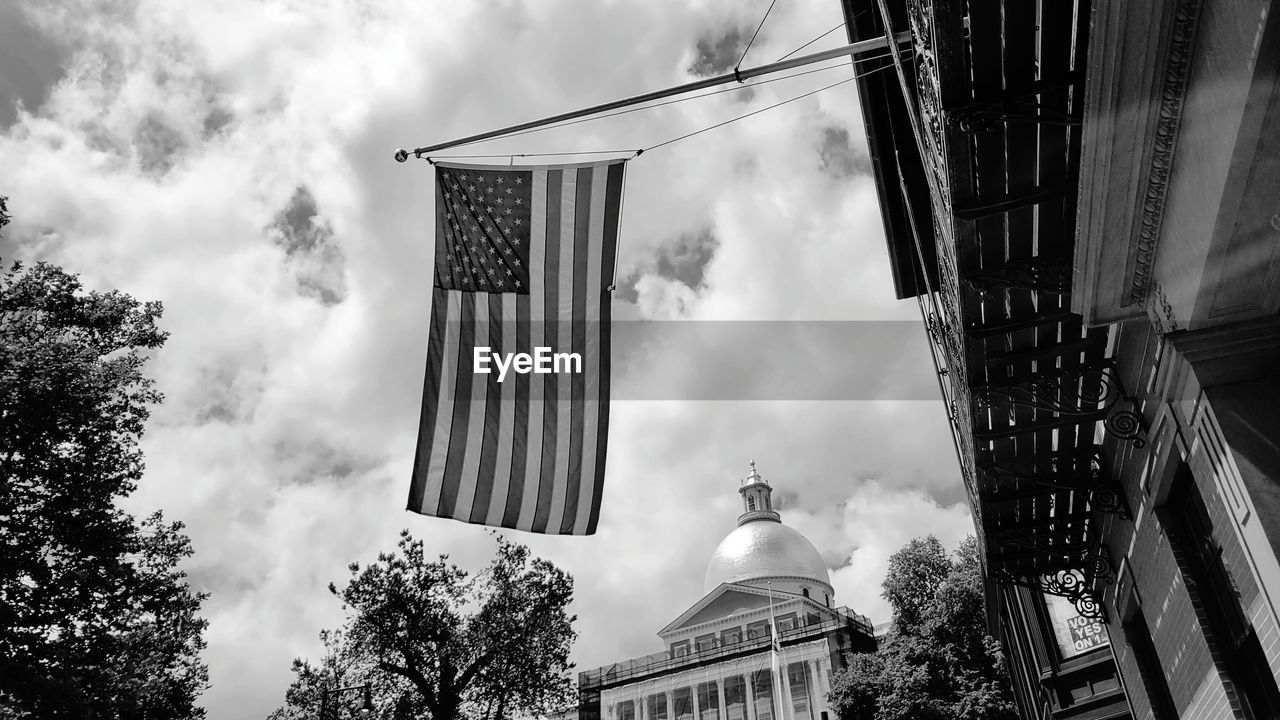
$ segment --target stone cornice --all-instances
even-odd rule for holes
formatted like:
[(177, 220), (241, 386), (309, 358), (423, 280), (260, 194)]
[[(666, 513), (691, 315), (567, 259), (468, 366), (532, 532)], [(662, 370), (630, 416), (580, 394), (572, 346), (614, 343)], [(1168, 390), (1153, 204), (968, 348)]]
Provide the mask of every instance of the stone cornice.
[(1174, 9), (1159, 101), (1154, 140), (1147, 169), (1137, 236), (1128, 263), (1129, 287), (1121, 302), (1126, 306), (1144, 303), (1151, 287), (1156, 248), (1160, 234), (1187, 86), (1191, 56), (1194, 51), (1202, 0), (1178, 0)]

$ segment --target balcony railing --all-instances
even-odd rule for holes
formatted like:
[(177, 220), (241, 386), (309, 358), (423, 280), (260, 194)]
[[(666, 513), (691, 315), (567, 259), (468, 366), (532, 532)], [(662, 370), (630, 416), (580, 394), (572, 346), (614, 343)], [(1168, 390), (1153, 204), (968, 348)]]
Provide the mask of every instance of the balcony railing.
[[(740, 642), (725, 644), (717, 643), (715, 647), (692, 651), (680, 657), (673, 657), (669, 651), (661, 652), (627, 660), (579, 673), (579, 690), (584, 691), (625, 683), (635, 679), (657, 674), (663, 674), (683, 667), (702, 664), (719, 659), (770, 647), (770, 638), (767, 634), (759, 637), (743, 638)], [(869, 619), (846, 608), (837, 608), (835, 617), (815, 623), (804, 624), (778, 632), (779, 642), (785, 646), (841, 628), (854, 628), (869, 636), (873, 635), (873, 627)]]

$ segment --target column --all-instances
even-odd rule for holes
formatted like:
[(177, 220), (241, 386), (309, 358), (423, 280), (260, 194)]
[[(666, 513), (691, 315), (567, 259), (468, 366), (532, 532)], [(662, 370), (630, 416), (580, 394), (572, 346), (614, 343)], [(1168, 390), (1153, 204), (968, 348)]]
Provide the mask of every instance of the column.
[(822, 692), (824, 698), (830, 691), (830, 687), (828, 681), (828, 674), (826, 668), (827, 661), (821, 658), (814, 660), (818, 681), (818, 685)]
[(699, 693), (699, 684), (695, 678), (691, 678), (690, 691), (691, 689), (691, 700), (693, 711), (693, 716), (694, 720), (702, 720)]
[(725, 695), (725, 677), (722, 676), (717, 679), (717, 689), (719, 712), (718, 716), (719, 720), (727, 720), (727, 707)]
[(666, 716), (667, 720), (675, 720), (674, 694), (673, 690), (665, 690), (666, 708)]
[(754, 700), (754, 691), (752, 675), (753, 673), (748, 669), (744, 675), (746, 696), (745, 698), (746, 720), (757, 720), (755, 711)]
[(775, 709), (775, 717), (779, 720), (792, 720), (794, 714), (789, 677), (789, 662), (780, 655), (778, 676), (773, 678), (773, 682), (779, 683), (779, 691), (774, 693), (782, 707)]
[(808, 662), (812, 670), (811, 674), (812, 678), (812, 694), (813, 714), (814, 720), (820, 720), (821, 716), (819, 711), (828, 709), (827, 698), (827, 692), (821, 677), (821, 669), (820, 660), (816, 658)]

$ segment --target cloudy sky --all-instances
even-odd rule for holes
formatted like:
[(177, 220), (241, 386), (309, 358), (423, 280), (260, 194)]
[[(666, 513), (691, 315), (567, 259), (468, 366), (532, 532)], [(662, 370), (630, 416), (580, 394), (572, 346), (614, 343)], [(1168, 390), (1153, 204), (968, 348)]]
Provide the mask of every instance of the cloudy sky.
[[(0, 1), (0, 187), (16, 217), (0, 247), (4, 261), (45, 259), (80, 273), (87, 286), (163, 301), (170, 341), (148, 367), (168, 396), (145, 436), (148, 474), (129, 506), (140, 512), (157, 507), (187, 523), (197, 552), (189, 567), (193, 584), (213, 594), (206, 604), (212, 687), (202, 699), (212, 718), (261, 717), (282, 701), (292, 657), (317, 653), (316, 633), (342, 617), (324, 585), (346, 577), (345, 565), (391, 547), (404, 526), (466, 567), (484, 564), (494, 547), (481, 528), (405, 513), (424, 362), (432, 248), (432, 170), (426, 162), (394, 163), (392, 152), (683, 82), (731, 66), (769, 4), (764, 0), (434, 2), (426, 0), (62, 0)], [(649, 388), (613, 405), (607, 482), (598, 536), (518, 538), (575, 575), (580, 669), (661, 649), (654, 633), (701, 597), (704, 563), (739, 513), (738, 481), (754, 458), (782, 503), (784, 521), (805, 533), (829, 561), (838, 601), (881, 622), (888, 616), (878, 593), (887, 555), (914, 535), (933, 531), (950, 547), (971, 528), (925, 347), (913, 303), (895, 301), (854, 87), (851, 83), (646, 154), (629, 165), (615, 317), (752, 322), (732, 352), (732, 373), (682, 343), (618, 364), (619, 387)], [(473, 148), (478, 153), (567, 152), (648, 147), (849, 76), (848, 67)], [(894, 343), (810, 356), (798, 372), (842, 400), (822, 402), (777, 391), (777, 365), (793, 342), (776, 323), (797, 320), (857, 321), (893, 329)], [(841, 23), (836, 0), (780, 0), (744, 65), (770, 62)], [(715, 381), (717, 392), (695, 400), (679, 391)], [(840, 45), (840, 30), (809, 49)]]

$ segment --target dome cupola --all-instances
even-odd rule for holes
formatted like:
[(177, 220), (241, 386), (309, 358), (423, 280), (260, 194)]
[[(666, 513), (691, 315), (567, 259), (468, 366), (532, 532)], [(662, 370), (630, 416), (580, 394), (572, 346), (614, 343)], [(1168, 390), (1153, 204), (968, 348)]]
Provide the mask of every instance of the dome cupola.
[(743, 504), (743, 511), (738, 518), (738, 527), (728, 534), (716, 548), (707, 566), (704, 578), (704, 591), (709, 592), (723, 583), (737, 583), (801, 594), (830, 605), (833, 591), (826, 565), (816, 548), (799, 532), (783, 524), (780, 515), (772, 506), (771, 487), (759, 473), (752, 461), (749, 473), (741, 482), (739, 489)]
[(780, 515), (773, 509), (771, 499), (771, 488), (757, 470), (755, 462), (751, 460), (749, 473), (742, 481), (739, 492), (742, 496), (744, 512), (738, 517), (738, 526), (758, 520), (781, 522)]

